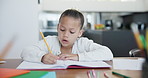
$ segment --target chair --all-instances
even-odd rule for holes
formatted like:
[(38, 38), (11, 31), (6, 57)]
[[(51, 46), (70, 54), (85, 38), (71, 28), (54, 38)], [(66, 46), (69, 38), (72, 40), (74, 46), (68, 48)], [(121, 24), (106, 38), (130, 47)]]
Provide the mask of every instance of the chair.
[(129, 51), (129, 56), (132, 57), (143, 57), (143, 51), (142, 51), (139, 49), (133, 49)]

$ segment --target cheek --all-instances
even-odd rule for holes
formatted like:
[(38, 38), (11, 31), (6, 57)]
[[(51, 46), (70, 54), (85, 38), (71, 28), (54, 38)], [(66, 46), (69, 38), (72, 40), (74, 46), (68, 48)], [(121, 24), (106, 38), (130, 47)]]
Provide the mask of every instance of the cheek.
[(76, 36), (78, 35), (72, 35), (74, 36), (70, 36), (72, 42), (75, 42), (78, 37)]
[(62, 34), (62, 33), (59, 29), (58, 31), (58, 36), (61, 36)]
[(58, 35), (59, 41), (61, 38), (62, 34), (59, 32), (58, 31)]

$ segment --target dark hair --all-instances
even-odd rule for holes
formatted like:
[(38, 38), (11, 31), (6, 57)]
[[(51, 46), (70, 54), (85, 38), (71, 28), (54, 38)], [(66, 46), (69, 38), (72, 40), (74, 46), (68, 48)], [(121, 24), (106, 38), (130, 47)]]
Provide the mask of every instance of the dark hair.
[(80, 29), (82, 29), (84, 22), (84, 17), (82, 13), (74, 9), (67, 9), (69, 10), (65, 10), (61, 15), (59, 21), (60, 23), (61, 18), (67, 16), (68, 16), (72, 17), (76, 19), (80, 19), (81, 26)]

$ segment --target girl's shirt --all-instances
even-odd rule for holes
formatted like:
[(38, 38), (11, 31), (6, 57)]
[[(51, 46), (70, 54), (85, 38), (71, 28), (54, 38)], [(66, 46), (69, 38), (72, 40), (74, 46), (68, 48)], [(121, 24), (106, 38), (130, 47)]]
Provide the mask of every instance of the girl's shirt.
[[(77, 39), (74, 44), (72, 50), (72, 54), (78, 54), (79, 61), (91, 61), (106, 60), (111, 60), (113, 59), (113, 55), (111, 51), (108, 47), (100, 45), (100, 44), (95, 43), (91, 40), (88, 40), (90, 39), (83, 37), (81, 37)], [(31, 46), (24, 48), (22, 53), (21, 56), (23, 59), (24, 60), (34, 62), (41, 62), (42, 57), (46, 54), (48, 53), (48, 49), (47, 49), (46, 45), (42, 39), (41, 41), (40, 41), (32, 46)], [(61, 54), (60, 47), (61, 49), (61, 45), (59, 41), (57, 36), (47, 36), (46, 38), (47, 42), (50, 47), (51, 50), (54, 55), (59, 55)]]

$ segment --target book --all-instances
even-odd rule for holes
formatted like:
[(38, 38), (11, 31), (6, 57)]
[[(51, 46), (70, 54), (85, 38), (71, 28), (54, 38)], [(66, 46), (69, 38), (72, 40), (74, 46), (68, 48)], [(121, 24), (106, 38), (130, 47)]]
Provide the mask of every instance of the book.
[(25, 61), (24, 61), (16, 68), (19, 69), (61, 69), (76, 68), (110, 68), (113, 66), (106, 64), (108, 63), (106, 63), (102, 61), (88, 62), (73, 61), (67, 60), (68, 61), (58, 60), (56, 64), (50, 64), (36, 63)]
[(27, 73), (31, 72), (27, 70), (22, 70), (14, 69), (4, 68), (0, 68), (0, 78), (8, 78), (19, 75)]
[(56, 73), (55, 72), (41, 71), (30, 71), (30, 72), (26, 74), (20, 75), (13, 77), (10, 78), (56, 78)]

